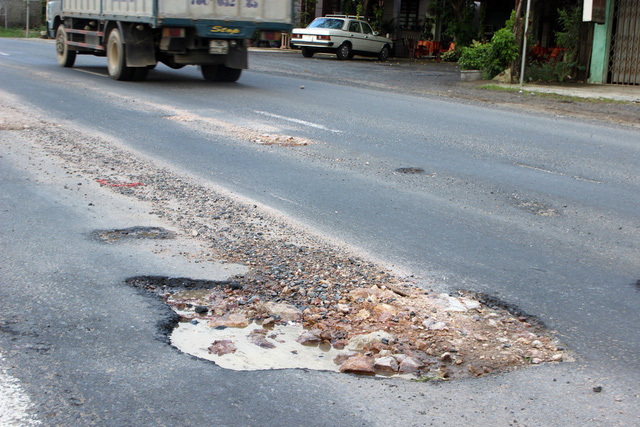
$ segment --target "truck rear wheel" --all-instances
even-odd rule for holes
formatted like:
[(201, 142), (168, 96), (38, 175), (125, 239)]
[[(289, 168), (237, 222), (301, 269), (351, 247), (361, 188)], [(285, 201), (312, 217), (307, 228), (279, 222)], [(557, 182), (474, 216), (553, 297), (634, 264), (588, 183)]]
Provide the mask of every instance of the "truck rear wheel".
[(133, 68), (126, 66), (125, 53), (125, 47), (119, 29), (115, 28), (109, 33), (107, 44), (107, 63), (109, 75), (114, 79), (122, 81), (126, 80), (130, 80), (133, 74)]
[(237, 69), (228, 67), (224, 65), (217, 65), (209, 64), (207, 65), (201, 65), (201, 71), (204, 79), (208, 81), (223, 82), (236, 82), (239, 78), (243, 69)]
[(216, 81), (223, 82), (235, 82), (241, 77), (242, 69), (231, 68), (224, 65), (219, 65), (216, 74)]
[(56, 31), (56, 53), (57, 59), (59, 63), (62, 67), (73, 67), (76, 57), (76, 51), (70, 50), (67, 44), (67, 34), (64, 25), (60, 24)]
[(134, 81), (145, 81), (151, 68), (147, 67), (136, 67), (132, 69), (132, 74), (131, 79)]

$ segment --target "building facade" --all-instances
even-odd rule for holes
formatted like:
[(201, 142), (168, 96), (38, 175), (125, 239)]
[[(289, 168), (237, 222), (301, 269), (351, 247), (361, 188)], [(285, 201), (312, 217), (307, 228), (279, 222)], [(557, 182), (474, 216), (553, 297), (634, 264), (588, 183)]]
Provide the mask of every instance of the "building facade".
[(604, 83), (624, 85), (640, 85), (640, 0), (607, 0), (604, 5), (604, 19), (599, 23), (594, 23), (592, 52), (591, 57), (589, 81), (593, 83)]

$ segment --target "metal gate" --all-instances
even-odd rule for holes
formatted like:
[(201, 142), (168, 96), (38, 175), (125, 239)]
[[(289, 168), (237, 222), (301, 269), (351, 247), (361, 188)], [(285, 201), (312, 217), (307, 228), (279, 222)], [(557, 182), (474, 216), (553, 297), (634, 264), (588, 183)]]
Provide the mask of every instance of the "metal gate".
[(640, 85), (640, 0), (615, 0), (611, 52), (609, 68), (609, 77), (610, 83), (619, 84)]

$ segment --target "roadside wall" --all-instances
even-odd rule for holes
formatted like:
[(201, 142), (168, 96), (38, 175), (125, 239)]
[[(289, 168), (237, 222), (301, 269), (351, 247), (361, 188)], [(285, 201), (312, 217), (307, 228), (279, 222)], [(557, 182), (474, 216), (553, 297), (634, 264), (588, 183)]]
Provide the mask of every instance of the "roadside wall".
[(40, 0), (0, 0), (0, 26), (5, 27), (25, 27), (26, 23), (27, 1), (30, 1), (29, 6), (29, 23), (31, 28), (41, 24), (43, 22), (41, 4)]

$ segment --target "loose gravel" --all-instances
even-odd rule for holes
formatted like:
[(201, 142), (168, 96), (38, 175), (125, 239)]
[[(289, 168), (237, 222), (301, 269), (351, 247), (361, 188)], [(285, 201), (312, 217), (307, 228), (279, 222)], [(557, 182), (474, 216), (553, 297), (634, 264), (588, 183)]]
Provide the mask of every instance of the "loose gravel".
[[(237, 286), (213, 289), (207, 295), (178, 297), (173, 289), (154, 289), (188, 321), (195, 319), (219, 326), (224, 319), (244, 317), (265, 327), (299, 321), (308, 331), (307, 338), (319, 345), (330, 345), (337, 349), (354, 348), (351, 360), (336, 360), (341, 364), (356, 363), (364, 367), (340, 369), (345, 372), (360, 373), (385, 361), (385, 367), (420, 379), (439, 380), (478, 376), (533, 364), (565, 362), (569, 357), (552, 334), (532, 318), (471, 294), (446, 295), (417, 286), (411, 277), (404, 277), (270, 210), (144, 157), (106, 140), (75, 130), (35, 120), (26, 123), (22, 113), (5, 107), (1, 130), (18, 133), (26, 142), (60, 159), (68, 173), (100, 182), (116, 182), (123, 185), (106, 185), (101, 188), (153, 204), (152, 214), (173, 224), (180, 234), (198, 240), (209, 248), (207, 253), (180, 253), (194, 262), (220, 261), (248, 265), (249, 273), (231, 279)], [(295, 316), (283, 316), (282, 308)]]

